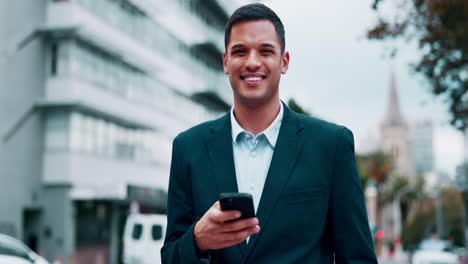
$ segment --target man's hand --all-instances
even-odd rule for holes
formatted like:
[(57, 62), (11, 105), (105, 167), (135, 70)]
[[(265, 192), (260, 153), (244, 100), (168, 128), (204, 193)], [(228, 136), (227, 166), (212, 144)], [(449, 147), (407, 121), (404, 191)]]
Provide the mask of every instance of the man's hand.
[(260, 230), (259, 223), (257, 218), (239, 219), (241, 220), (231, 221), (240, 217), (241, 215), (240, 211), (235, 210), (223, 211), (222, 212), (218, 200), (203, 216), (195, 225), (194, 230), (194, 236), (197, 248), (202, 252), (204, 252), (208, 250), (217, 249), (228, 247), (240, 243), (251, 235), (259, 232)]

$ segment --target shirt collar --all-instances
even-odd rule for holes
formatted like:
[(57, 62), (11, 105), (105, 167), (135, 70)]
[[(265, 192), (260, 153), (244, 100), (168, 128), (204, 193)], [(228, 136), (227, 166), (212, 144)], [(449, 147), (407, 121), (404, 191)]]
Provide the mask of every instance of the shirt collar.
[[(268, 141), (271, 145), (274, 148), (276, 144), (283, 117), (284, 112), (282, 103), (280, 101), (280, 110), (277, 116), (273, 122), (271, 123), (269, 127), (259, 134), (264, 134)], [(230, 111), (231, 123), (232, 135), (232, 139), (234, 143), (237, 143), (237, 139), (240, 134), (244, 132), (247, 133), (238, 123), (234, 115), (234, 106), (233, 106)]]

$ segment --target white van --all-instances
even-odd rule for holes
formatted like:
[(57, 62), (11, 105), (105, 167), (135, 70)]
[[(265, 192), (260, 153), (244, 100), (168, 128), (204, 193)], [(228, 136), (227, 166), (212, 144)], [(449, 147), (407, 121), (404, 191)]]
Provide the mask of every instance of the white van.
[(163, 245), (165, 235), (167, 220), (166, 215), (152, 214), (132, 214), (128, 216), (125, 226), (123, 244), (123, 262), (126, 264), (157, 264), (161, 263), (160, 251)]

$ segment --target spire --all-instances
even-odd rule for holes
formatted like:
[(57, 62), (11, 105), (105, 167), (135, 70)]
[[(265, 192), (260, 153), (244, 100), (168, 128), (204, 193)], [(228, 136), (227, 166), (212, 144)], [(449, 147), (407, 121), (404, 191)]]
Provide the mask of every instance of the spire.
[(386, 125), (395, 126), (403, 125), (406, 123), (405, 122), (401, 114), (397, 90), (396, 86), (395, 75), (393, 64), (392, 63), (390, 70), (390, 84), (389, 99), (387, 108), (387, 112), (383, 123)]

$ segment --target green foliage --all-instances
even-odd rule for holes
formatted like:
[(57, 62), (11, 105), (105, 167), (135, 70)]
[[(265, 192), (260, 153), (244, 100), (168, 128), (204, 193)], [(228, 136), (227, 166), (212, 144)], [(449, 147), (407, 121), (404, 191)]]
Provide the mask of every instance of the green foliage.
[(379, 185), (384, 183), (389, 173), (390, 173), (391, 163), (390, 157), (384, 153), (380, 151), (374, 152), (362, 155), (356, 154), (356, 160), (358, 172), (360, 177), (361, 185), (364, 191), (366, 188), (368, 183), (371, 181)]
[(367, 169), (366, 171), (366, 166), (365, 161), (366, 163), (365, 157), (360, 155), (356, 154), (356, 159), (357, 167), (360, 179), (361, 185), (363, 190), (365, 190), (369, 181), (371, 177), (369, 175)]
[(459, 246), (463, 246), (463, 202), (460, 193), (456, 192), (455, 188), (446, 188), (442, 190), (442, 208), (443, 214), (444, 232), (443, 237), (449, 239), (453, 241), (454, 245)]
[(378, 184), (381, 184), (385, 182), (390, 172), (391, 166), (391, 161), (390, 157), (386, 154), (380, 151), (376, 151), (368, 154), (362, 155), (357, 155), (358, 170), (361, 176), (362, 177), (366, 177), (372, 180)]
[(302, 107), (293, 99), (289, 99), (288, 104), (289, 108), (298, 113), (310, 116), (310, 113), (307, 111)]
[[(422, 56), (413, 68), (416, 72), (422, 74), (429, 83), (433, 94), (437, 96), (443, 95), (449, 104), (450, 111), (452, 116), (451, 122), (457, 129), (464, 129), (467, 125), (464, 117), (468, 112), (468, 65), (468, 0), (404, 0), (397, 3), (401, 3), (390, 18), (380, 18), (379, 22), (368, 31), (367, 38), (373, 40), (400, 39), (417, 39)], [(382, 3), (396, 3), (389, 0), (374, 0), (373, 8), (377, 11)]]
[[(435, 217), (436, 205), (435, 198), (431, 197), (425, 197), (412, 201), (417, 204), (415, 214), (407, 220), (404, 224), (402, 232), (402, 238), (403, 244), (406, 249), (412, 246), (419, 244), (422, 239), (428, 238), (431, 233), (436, 229), (435, 225), (436, 225)], [(460, 194), (452, 187), (441, 189), (442, 203), (443, 227), (444, 231), (440, 238), (452, 240), (455, 246), (463, 246), (463, 202)]]
[(401, 197), (407, 193), (412, 191), (413, 186), (410, 185), (406, 177), (396, 175), (382, 187), (380, 191), (379, 204), (384, 205), (388, 204), (392, 202), (396, 199), (400, 199)]
[(417, 246), (421, 241), (425, 237), (429, 235), (431, 230), (435, 224), (435, 209), (433, 205), (433, 200), (427, 198), (420, 201), (419, 202), (423, 204), (429, 205), (428, 209), (424, 211), (424, 206), (419, 206), (416, 214), (413, 218), (409, 219), (403, 227), (402, 234), (401, 238), (402, 238), (403, 247), (406, 249)]

